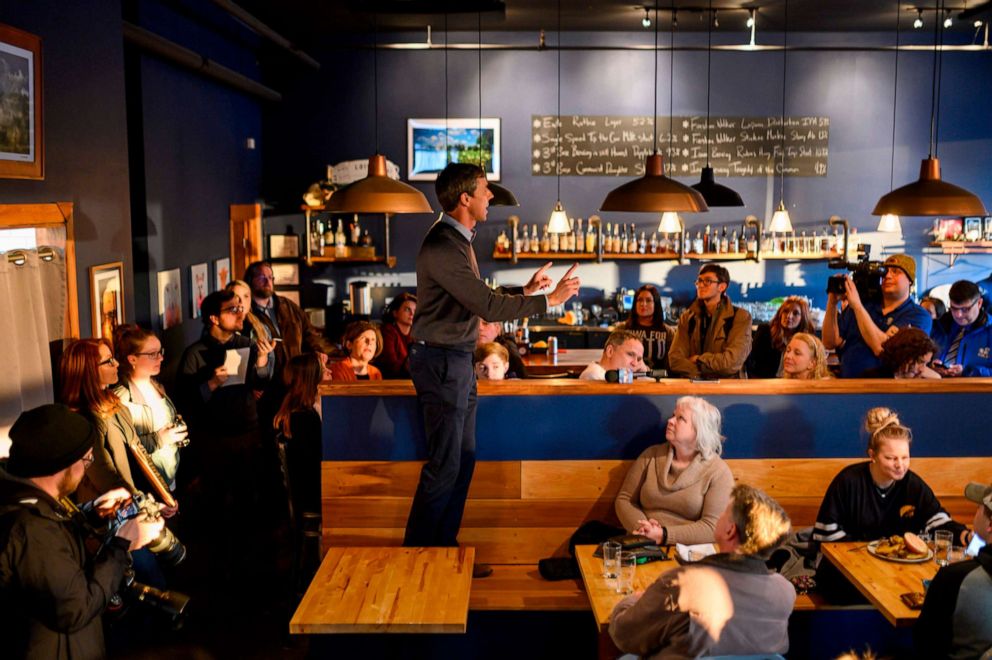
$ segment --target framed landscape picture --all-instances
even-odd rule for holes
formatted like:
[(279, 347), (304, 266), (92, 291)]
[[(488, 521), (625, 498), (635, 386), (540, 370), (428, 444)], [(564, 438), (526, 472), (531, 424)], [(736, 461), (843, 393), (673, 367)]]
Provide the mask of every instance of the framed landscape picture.
[(43, 143), (41, 41), (39, 37), (0, 23), (0, 178), (44, 179), (44, 154)]
[(434, 181), (441, 170), (450, 162), (481, 164), (487, 175), (488, 180), (499, 181), (501, 177), (500, 156), (500, 118), (493, 118), (471, 119), (441, 119), (407, 119), (408, 177), (410, 181)]
[(114, 329), (124, 323), (123, 268), (123, 262), (110, 263), (89, 267), (90, 281), (92, 337), (112, 339)]

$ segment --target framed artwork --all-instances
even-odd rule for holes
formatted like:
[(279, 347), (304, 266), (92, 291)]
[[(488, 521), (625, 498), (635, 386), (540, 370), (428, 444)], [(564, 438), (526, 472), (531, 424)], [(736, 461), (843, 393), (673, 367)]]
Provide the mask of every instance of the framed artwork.
[(958, 240), (962, 238), (963, 230), (963, 222), (962, 218), (949, 218), (935, 220), (935, 240), (942, 241)]
[(978, 241), (982, 240), (983, 224), (983, 217), (966, 217), (964, 220), (964, 237), (966, 241)]
[(209, 274), (207, 263), (193, 264), (190, 269), (191, 303), (191, 318), (195, 319), (200, 317), (200, 305), (209, 292)]
[(273, 276), (276, 284), (281, 285), (299, 285), (300, 281), (299, 274), (299, 263), (272, 263)]
[(225, 257), (220, 259), (214, 260), (215, 286), (215, 290), (221, 290), (225, 288), (228, 283), (232, 280), (230, 265), (230, 258)]
[(158, 297), (158, 310), (163, 331), (181, 324), (183, 320), (181, 302), (181, 283), (180, 270), (177, 268), (165, 271), (159, 271), (157, 275)]
[(300, 253), (300, 243), (298, 234), (271, 234), (268, 236), (269, 244), (269, 256), (272, 259), (287, 258), (298, 258)]
[(989, 241), (987, 240), (992, 240), (992, 216), (985, 216), (983, 219), (983, 239)]
[(0, 23), (0, 178), (44, 179), (44, 145), (43, 141), (41, 41), (39, 37)]
[(90, 282), (92, 334), (93, 338), (112, 338), (114, 329), (124, 323), (123, 270), (123, 262), (115, 262), (89, 267)]
[(290, 300), (299, 306), (300, 304), (300, 295), (298, 290), (280, 290), (276, 292), (279, 296)]
[(410, 181), (434, 181), (441, 170), (450, 162), (457, 162), (481, 164), (490, 181), (499, 181), (501, 177), (500, 154), (500, 118), (493, 118), (471, 119), (441, 119), (407, 119), (408, 177)]

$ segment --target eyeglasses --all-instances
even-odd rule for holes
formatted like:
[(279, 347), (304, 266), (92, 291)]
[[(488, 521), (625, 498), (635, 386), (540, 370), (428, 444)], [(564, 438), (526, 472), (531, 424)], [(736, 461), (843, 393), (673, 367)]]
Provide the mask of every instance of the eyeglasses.
[(158, 351), (150, 352), (142, 352), (133, 354), (139, 356), (147, 357), (151, 359), (164, 358), (165, 353), (164, 349), (159, 349)]
[(981, 298), (976, 298), (972, 303), (967, 305), (961, 306), (956, 306), (953, 304), (950, 305), (950, 311), (953, 313), (966, 313), (970, 311), (976, 304), (978, 304)]
[(111, 357), (98, 363), (98, 366), (117, 365), (118, 363), (116, 359), (112, 356)]
[(274, 275), (258, 274), (254, 276), (253, 280), (269, 281), (274, 282)]
[(712, 285), (719, 284), (719, 280), (704, 278), (700, 277), (695, 280), (696, 285), (708, 286)]
[(222, 314), (223, 313), (239, 314), (244, 311), (244, 307), (240, 305), (236, 306), (223, 308), (220, 310)]

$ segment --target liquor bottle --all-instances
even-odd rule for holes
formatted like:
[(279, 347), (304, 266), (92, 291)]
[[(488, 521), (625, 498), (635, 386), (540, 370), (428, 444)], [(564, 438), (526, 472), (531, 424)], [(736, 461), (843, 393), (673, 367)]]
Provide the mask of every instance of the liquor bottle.
[(705, 243), (702, 235), (699, 230), (697, 230), (695, 238), (692, 243), (692, 250), (690, 251), (700, 254), (704, 252)]
[(501, 230), (496, 240), (495, 249), (496, 254), (506, 254), (506, 244), (508, 240), (506, 236), (505, 230)]
[(619, 252), (623, 253), (627, 253), (629, 248), (628, 241), (628, 237), (627, 226), (625, 223), (623, 226), (623, 231), (621, 241), (621, 247)]
[(330, 219), (328, 219), (323, 225), (322, 237), (324, 246), (326, 247), (331, 246), (335, 244), (334, 233)]
[(603, 249), (605, 253), (613, 253), (612, 244), (612, 223), (607, 222), (606, 229), (603, 235)]
[(710, 252), (713, 248), (710, 243), (710, 225), (707, 224), (704, 229), (702, 240), (702, 248), (699, 252)]
[(572, 239), (573, 249), (574, 252), (583, 252), (584, 246), (584, 235), (582, 227), (583, 225), (583, 219), (579, 218), (577, 221), (576, 229)]
[(560, 252), (560, 233), (551, 233), (550, 236), (549, 247), (551, 252)]
[(739, 238), (738, 233), (734, 228), (730, 242), (729, 247), (730, 252), (735, 253), (740, 253), (741, 242)]
[(540, 249), (540, 244), (539, 240), (537, 227), (537, 223), (533, 223), (531, 230), (531, 240), (530, 245), (532, 253), (537, 253)]
[(630, 236), (628, 248), (628, 252), (632, 254), (636, 254), (639, 250), (639, 242), (637, 236), (636, 227), (634, 223), (630, 223)]
[(729, 253), (729, 241), (726, 227), (725, 225), (722, 229), (720, 244), (720, 253)]
[(358, 246), (360, 244), (361, 236), (361, 229), (359, 225), (359, 219), (357, 214), (355, 214), (353, 222), (350, 227), (351, 241), (352, 245)]
[(839, 229), (835, 228), (833, 239), (833, 242), (831, 247), (834, 252), (838, 254), (840, 253), (843, 247), (843, 243), (841, 234)]
[(360, 245), (363, 247), (373, 247), (373, 241), (368, 229), (365, 229), (360, 239)]
[(540, 246), (540, 251), (544, 253), (550, 252), (550, 240), (547, 225), (545, 225), (542, 231)]
[(659, 244), (658, 239), (657, 232), (653, 232), (649, 242), (649, 248), (651, 254), (655, 254), (658, 252)]
[(562, 251), (567, 252), (574, 252), (574, 236), (573, 232), (575, 224), (574, 218), (569, 218), (569, 230), (563, 236), (565, 241), (565, 245)]
[(752, 254), (758, 254), (758, 246), (757, 233), (756, 231), (751, 234), (747, 235), (746, 242), (746, 251)]
[(522, 240), (521, 251), (525, 253), (530, 252), (530, 240), (529, 231), (527, 225), (523, 223), (522, 228)]
[(799, 251), (804, 254), (810, 252), (809, 247), (809, 240), (807, 234), (805, 230), (802, 230), (799, 245)]
[(587, 227), (587, 232), (585, 238), (585, 251), (588, 253), (592, 253), (596, 252), (596, 234), (591, 222)]
[(519, 255), (523, 250), (523, 241), (519, 227), (516, 234), (514, 241), (514, 252)]
[(311, 235), (310, 238), (311, 250), (319, 256), (323, 256), (323, 236), (322, 221), (318, 220), (312, 227)]
[(638, 253), (643, 254), (647, 253), (647, 242), (644, 231), (641, 231), (638, 243)]
[(346, 244), (346, 237), (343, 228), (343, 221), (339, 217), (337, 224), (336, 230), (334, 238), (334, 243), (336, 247), (344, 247)]

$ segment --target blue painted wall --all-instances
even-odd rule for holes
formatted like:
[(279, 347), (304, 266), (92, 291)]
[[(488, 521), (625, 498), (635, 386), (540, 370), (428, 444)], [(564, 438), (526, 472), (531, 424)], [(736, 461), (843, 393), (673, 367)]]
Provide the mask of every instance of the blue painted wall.
[[(829, 175), (824, 178), (787, 178), (785, 196), (797, 230), (822, 228), (831, 214), (847, 218), (862, 233), (874, 230), (878, 218), (868, 215), (880, 195), (889, 191), (894, 59), (892, 52), (789, 52), (787, 113), (829, 116), (831, 121)], [(287, 100), (265, 115), (267, 139), (263, 192), (291, 209), (308, 184), (322, 177), (325, 163), (368, 157), (375, 145), (371, 50), (336, 49), (316, 52), (325, 65), (319, 75), (283, 81)], [(555, 178), (530, 176), (530, 115), (555, 113), (556, 52), (488, 51), (483, 54), (483, 115), (502, 118), (503, 183), (515, 192), (522, 205), (520, 209), (493, 209), (476, 242), (483, 275), (497, 275), (501, 282), (523, 281), (531, 265), (510, 272), (487, 256), (507, 216), (516, 212), (525, 223), (545, 222), (555, 199)], [(970, 189), (992, 205), (992, 107), (978, 100), (992, 95), (992, 53), (953, 53), (944, 55), (939, 153), (946, 179)], [(649, 114), (651, 109), (653, 62), (651, 52), (569, 51), (562, 52), (562, 114)], [(379, 147), (406, 172), (406, 118), (444, 116), (443, 51), (379, 51)], [(776, 115), (781, 111), (782, 59), (781, 52), (716, 52), (713, 56), (713, 115)], [(900, 52), (894, 185), (912, 182), (928, 149), (932, 53)], [(731, 295), (758, 301), (789, 293), (805, 293), (822, 307), (824, 283), (829, 274), (824, 264), (768, 262), (760, 266), (733, 264), (730, 274), (745, 285)], [(580, 269), (591, 298), (602, 288), (650, 281), (688, 297), (697, 265), (671, 267), (627, 262)], [(920, 260), (920, 289), (961, 277), (984, 278), (992, 267), (989, 257), (969, 258), (950, 271), (944, 259), (922, 259), (929, 219), (904, 219), (905, 249)], [(724, 181), (742, 193), (748, 209), (722, 209), (685, 218), (690, 231), (707, 225), (738, 224), (748, 212), (767, 219), (778, 200), (778, 180), (735, 178)], [(706, 51), (677, 51), (675, 57), (674, 113), (706, 114)], [(448, 56), (448, 110), (451, 117), (477, 117), (477, 53), (451, 50)], [(605, 177), (565, 177), (561, 184), (563, 203), (572, 217), (589, 217), (620, 179)], [(394, 237), (400, 272), (411, 271), (420, 239), (434, 218), (422, 215), (396, 219)], [(822, 35), (790, 35), (790, 44), (889, 45), (893, 34)], [(564, 44), (646, 43), (644, 33), (577, 34), (563, 34)], [(659, 114), (668, 115), (668, 53), (660, 54)], [(385, 269), (335, 267), (321, 273), (339, 282)], [(658, 219), (636, 214), (602, 214), (606, 220), (636, 221), (640, 229), (652, 229)], [(676, 35), (676, 46), (705, 45), (705, 35)], [(486, 43), (528, 38), (485, 33)], [(452, 42), (476, 42), (475, 34), (452, 33)], [(416, 184), (436, 206), (431, 184)], [(780, 43), (780, 35), (764, 34), (758, 42)], [(903, 33), (903, 43), (928, 36)], [(443, 43), (443, 36), (435, 32), (434, 43)], [(901, 242), (887, 251), (903, 251)], [(390, 35), (386, 41), (407, 39)]]

